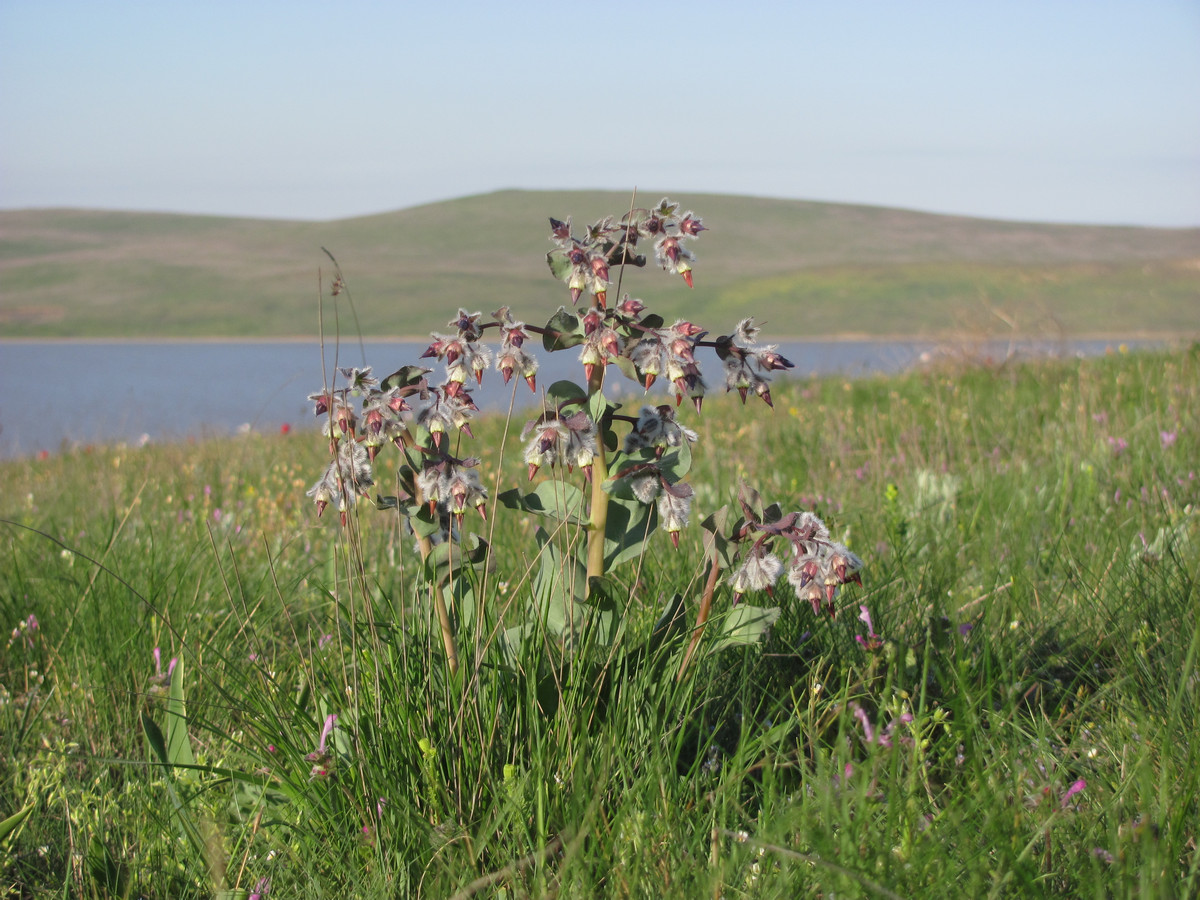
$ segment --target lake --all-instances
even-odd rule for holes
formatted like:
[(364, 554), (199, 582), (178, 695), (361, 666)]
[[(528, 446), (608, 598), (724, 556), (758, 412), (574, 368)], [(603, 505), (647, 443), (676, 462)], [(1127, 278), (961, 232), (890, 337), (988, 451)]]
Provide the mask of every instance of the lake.
[[(322, 357), (316, 342), (119, 342), (23, 341), (0, 343), (0, 458), (10, 458), (79, 445), (176, 440), (252, 430), (274, 432), (283, 427), (315, 427), (311, 403), (305, 398), (322, 387)], [(792, 375), (893, 373), (913, 366), (939, 350), (933, 341), (819, 341), (781, 343), (780, 351), (797, 365)], [(365, 360), (379, 377), (416, 360), (427, 343), (372, 342), (365, 344)], [(1072, 341), (1060, 343), (1025, 343), (1017, 346), (1019, 354), (1095, 355), (1117, 345), (1112, 341)], [(582, 379), (575, 352), (543, 354), (539, 387), (563, 378)], [(482, 410), (506, 410), (513, 391), (493, 372), (473, 397)], [(970, 347), (978, 355), (1002, 360), (1011, 349), (1006, 342)], [(363, 354), (356, 345), (342, 348), (337, 363), (343, 366), (364, 365)], [(721, 384), (719, 364), (709, 350), (707, 357), (698, 357), (710, 383)], [(520, 381), (516, 394), (518, 408), (536, 405), (535, 395)], [(637, 386), (617, 376), (620, 392), (630, 398), (643, 393)], [(667, 397), (667, 385), (660, 381), (650, 394)], [(326, 348), (325, 366), (331, 372), (334, 364), (332, 348)], [(1161, 342), (1129, 342), (1130, 347), (1161, 346)]]

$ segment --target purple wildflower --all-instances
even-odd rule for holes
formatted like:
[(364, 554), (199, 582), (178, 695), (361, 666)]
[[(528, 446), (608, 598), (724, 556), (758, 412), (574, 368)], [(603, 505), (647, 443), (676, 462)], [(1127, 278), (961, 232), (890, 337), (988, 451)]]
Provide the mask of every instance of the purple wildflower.
[(868, 633), (866, 637), (859, 635), (855, 635), (855, 640), (866, 649), (871, 650), (875, 650), (882, 646), (882, 640), (881, 636), (874, 632), (872, 620), (868, 607), (865, 605), (860, 605), (860, 614), (858, 618), (865, 623), (868, 629)]
[(1160, 431), (1160, 440), (1162, 448), (1165, 449), (1172, 447), (1175, 443), (1178, 435), (1177, 431), (1164, 431)]
[(306, 761), (313, 763), (309, 778), (328, 778), (333, 765), (333, 755), (326, 747), (327, 741), (333, 730), (338, 718), (336, 714), (329, 714), (326, 718), (321, 732), (317, 749), (305, 757)]
[(1064, 795), (1061, 802), (1061, 808), (1066, 809), (1069, 801), (1075, 794), (1079, 793), (1085, 789), (1087, 784), (1085, 780), (1081, 778), (1071, 784)]
[(248, 900), (263, 900), (268, 894), (270, 890), (270, 882), (268, 878), (262, 876), (255, 885), (254, 891), (249, 894)]

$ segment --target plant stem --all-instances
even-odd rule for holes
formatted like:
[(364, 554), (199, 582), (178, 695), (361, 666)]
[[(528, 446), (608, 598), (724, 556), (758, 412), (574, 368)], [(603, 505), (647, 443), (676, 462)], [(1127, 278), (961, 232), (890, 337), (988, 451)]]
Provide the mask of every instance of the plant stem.
[[(437, 616), (445, 650), (449, 669), (452, 676), (457, 675), (459, 668), (459, 658), (442, 586), (436, 582), (431, 585), (435, 612)], [(423, 562), (427, 559), (433, 548), (431, 540), (427, 537), (418, 536), (418, 545)], [(418, 504), (424, 503), (424, 498), (421, 491), (417, 489), (415, 498)]]
[[(605, 541), (609, 496), (603, 489), (603, 485), (607, 478), (607, 466), (604, 439), (604, 423), (597, 421), (597, 450), (592, 463), (592, 480), (588, 530), (587, 577), (601, 577), (605, 572)], [(593, 372), (588, 384), (588, 399), (603, 391), (604, 367), (600, 366)]]
[(677, 682), (682, 680), (696, 651), (711, 612), (712, 603), (716, 585), (721, 570), (715, 555), (710, 564), (710, 569), (697, 615), (695, 628), (676, 677)]

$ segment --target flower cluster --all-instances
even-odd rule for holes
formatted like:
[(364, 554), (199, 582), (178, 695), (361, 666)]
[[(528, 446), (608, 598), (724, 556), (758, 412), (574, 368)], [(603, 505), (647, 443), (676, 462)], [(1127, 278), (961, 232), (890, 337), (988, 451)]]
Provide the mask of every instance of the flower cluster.
[(584, 291), (594, 295), (599, 306), (605, 305), (611, 267), (627, 264), (644, 267), (646, 259), (635, 254), (634, 249), (642, 239), (653, 240), (656, 260), (664, 270), (682, 276), (690, 288), (693, 284), (691, 263), (695, 257), (685, 244), (707, 228), (690, 212), (679, 213), (679, 205), (664, 198), (654, 210), (637, 209), (618, 220), (610, 216), (590, 226), (583, 237), (572, 235), (570, 218), (564, 221), (551, 218), (551, 238), (556, 246), (548, 257), (551, 268), (567, 285), (574, 303), (578, 303)]
[[(862, 560), (843, 545), (832, 540), (826, 526), (818, 516), (808, 511), (791, 512), (777, 517), (758, 514), (743, 500), (744, 520), (734, 537), (735, 541), (752, 541), (740, 564), (727, 579), (737, 601), (748, 591), (766, 590), (772, 597), (776, 581), (784, 572), (798, 599), (809, 602), (815, 614), (820, 614), (823, 606), (832, 618), (836, 612), (834, 602), (839, 586), (852, 582), (861, 584)], [(779, 541), (787, 542), (787, 563), (777, 555), (774, 548)]]
[(596, 426), (592, 419), (583, 411), (567, 414), (560, 408), (548, 411), (526, 425), (521, 436), (527, 441), (524, 450), (524, 460), (528, 468), (528, 476), (531, 481), (542, 466), (565, 465), (570, 471), (578, 465), (590, 481), (592, 464), (598, 450)]
[(737, 390), (744, 404), (750, 391), (772, 406), (769, 384), (770, 372), (793, 368), (793, 364), (777, 352), (777, 345), (759, 345), (757, 341), (760, 329), (750, 317), (741, 321), (730, 336), (719, 338), (716, 343), (716, 353), (723, 363), (726, 391)]

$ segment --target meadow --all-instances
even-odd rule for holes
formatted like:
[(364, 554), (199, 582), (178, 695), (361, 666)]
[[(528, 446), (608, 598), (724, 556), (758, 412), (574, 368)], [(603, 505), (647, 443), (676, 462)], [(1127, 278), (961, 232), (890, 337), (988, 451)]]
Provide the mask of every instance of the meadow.
[[(778, 381), (772, 410), (714, 398), (689, 422), (706, 448), (691, 473), (698, 511), (734, 502), (742, 480), (791, 508), (814, 510), (863, 561), (862, 586), (845, 585), (833, 620), (782, 594), (746, 600), (782, 609), (762, 641), (723, 640), (711, 629), (686, 677), (676, 677), (687, 649), (669, 612), (677, 592), (691, 621), (703, 579), (703, 532), (693, 522), (675, 550), (665, 534), (653, 535), (640, 562), (612, 571), (620, 623), (599, 669), (544, 652), (557, 638), (536, 626), (515, 665), (501, 635), (517, 622), (533, 565), (530, 515), (497, 504), (469, 526), (487, 537), (492, 556), (473, 584), (478, 608), (459, 612), (463, 669), (450, 674), (432, 607), (414, 587), (421, 563), (395, 517), (357, 504), (343, 528), (331, 510), (319, 520), (305, 492), (329, 458), (325, 440), (304, 430), (193, 444), (99, 447), (0, 464), (0, 882), (13, 897), (991, 897), (1193, 897), (1200, 893), (1200, 681), (1200, 518), (1200, 348), (1021, 364), (939, 367), (889, 378)], [(480, 472), (493, 497), (527, 479), (514, 424), (497, 414), (473, 424), (486, 455)], [(738, 616), (726, 586), (717, 589), (714, 623)]]

